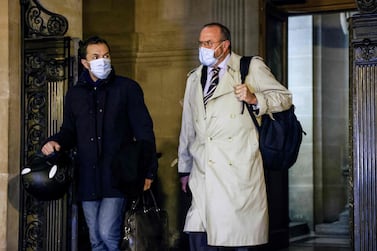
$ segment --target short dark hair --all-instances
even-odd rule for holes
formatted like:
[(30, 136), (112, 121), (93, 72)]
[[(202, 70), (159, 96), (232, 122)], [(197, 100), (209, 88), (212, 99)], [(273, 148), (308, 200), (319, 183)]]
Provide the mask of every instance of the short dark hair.
[(231, 34), (229, 29), (224, 25), (220, 23), (216, 22), (213, 22), (205, 24), (202, 28), (216, 26), (220, 28), (221, 29), (222, 39), (225, 40), (226, 40), (230, 41), (230, 45), (231, 43)]
[(110, 47), (106, 40), (98, 36), (91, 36), (84, 41), (80, 41), (79, 46), (79, 54), (81, 59), (85, 59), (87, 54), (87, 49), (88, 45), (97, 44), (105, 44), (108, 48), (110, 53)]

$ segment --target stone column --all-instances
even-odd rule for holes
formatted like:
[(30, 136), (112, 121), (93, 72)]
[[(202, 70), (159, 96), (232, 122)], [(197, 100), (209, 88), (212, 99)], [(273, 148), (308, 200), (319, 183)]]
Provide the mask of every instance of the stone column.
[(377, 189), (377, 149), (376, 145), (377, 139), (377, 102), (376, 98), (377, 94), (377, 34), (375, 31), (377, 28), (377, 1), (362, 0), (358, 0), (357, 3), (360, 13), (351, 17), (351, 33), (350, 64), (352, 68), (351, 75), (351, 117), (352, 148), (353, 165), (350, 171), (351, 185), (352, 190), (350, 204), (352, 218), (351, 225), (353, 228), (353, 243), (355, 251), (371, 251), (376, 249), (377, 243)]

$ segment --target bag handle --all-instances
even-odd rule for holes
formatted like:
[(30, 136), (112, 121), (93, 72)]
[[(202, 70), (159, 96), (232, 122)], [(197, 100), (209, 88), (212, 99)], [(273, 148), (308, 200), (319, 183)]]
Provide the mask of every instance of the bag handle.
[(158, 208), (157, 203), (154, 195), (151, 189), (148, 189), (150, 197), (151, 197), (153, 202), (153, 206), (148, 208), (147, 209), (147, 205), (145, 195), (145, 191), (142, 195), (143, 203), (143, 207), (144, 213), (145, 213), (153, 209), (157, 212), (160, 211), (159, 206)]
[[(148, 191), (143, 191), (141, 195), (139, 195), (137, 199), (132, 202), (131, 210), (135, 212), (137, 208), (140, 203), (140, 201), (142, 202), (143, 210), (144, 213), (154, 210), (159, 213), (160, 209), (157, 204), (155, 197), (151, 189), (146, 190)], [(148, 207), (147, 203), (146, 194), (148, 194), (151, 198), (153, 203), (151, 207)]]

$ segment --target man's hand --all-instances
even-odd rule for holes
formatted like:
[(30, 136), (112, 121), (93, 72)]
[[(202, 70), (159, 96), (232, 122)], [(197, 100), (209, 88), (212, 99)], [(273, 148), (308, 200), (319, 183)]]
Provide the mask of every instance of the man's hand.
[(61, 147), (56, 141), (50, 141), (48, 142), (43, 146), (41, 150), (44, 155), (49, 155), (54, 152), (57, 151), (59, 151)]
[(187, 193), (187, 188), (189, 179), (189, 175), (185, 176), (184, 176), (180, 178), (181, 188), (183, 192)]
[(144, 191), (145, 191), (151, 188), (151, 185), (153, 181), (152, 179), (147, 179), (149, 178), (145, 179), (144, 187)]
[(254, 93), (251, 92), (248, 87), (247, 84), (239, 84), (241, 85), (236, 85), (234, 89), (234, 92), (239, 101), (244, 101), (248, 104), (250, 105), (252, 104), (256, 105), (258, 101)]

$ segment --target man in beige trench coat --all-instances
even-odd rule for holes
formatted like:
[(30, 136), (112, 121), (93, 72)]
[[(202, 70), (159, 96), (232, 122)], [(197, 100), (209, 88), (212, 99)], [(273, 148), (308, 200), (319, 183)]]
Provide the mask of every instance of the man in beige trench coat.
[[(233, 250), (250, 250), (252, 246), (262, 245), (268, 242), (268, 210), (262, 158), (258, 146), (258, 133), (246, 109), (242, 113), (243, 101), (254, 107), (257, 111), (258, 116), (288, 109), (291, 105), (291, 93), (282, 85), (278, 82), (260, 57), (253, 57), (245, 83), (241, 85), (240, 68), (240, 56), (231, 51), (231, 38), (228, 28), (218, 23), (212, 23), (203, 26), (199, 38), (199, 58), (202, 64), (190, 73), (187, 80), (184, 98), (181, 130), (180, 134), (178, 170), (183, 191), (188, 192), (187, 184), (192, 193), (192, 202), (187, 214), (184, 229), (189, 234), (190, 250), (222, 250), (226, 247), (233, 247)], [(219, 80), (217, 86), (205, 106), (203, 99), (210, 88), (210, 82), (213, 74), (211, 69), (219, 67)], [(202, 87), (201, 82), (203, 66), (207, 66), (207, 78)]]

